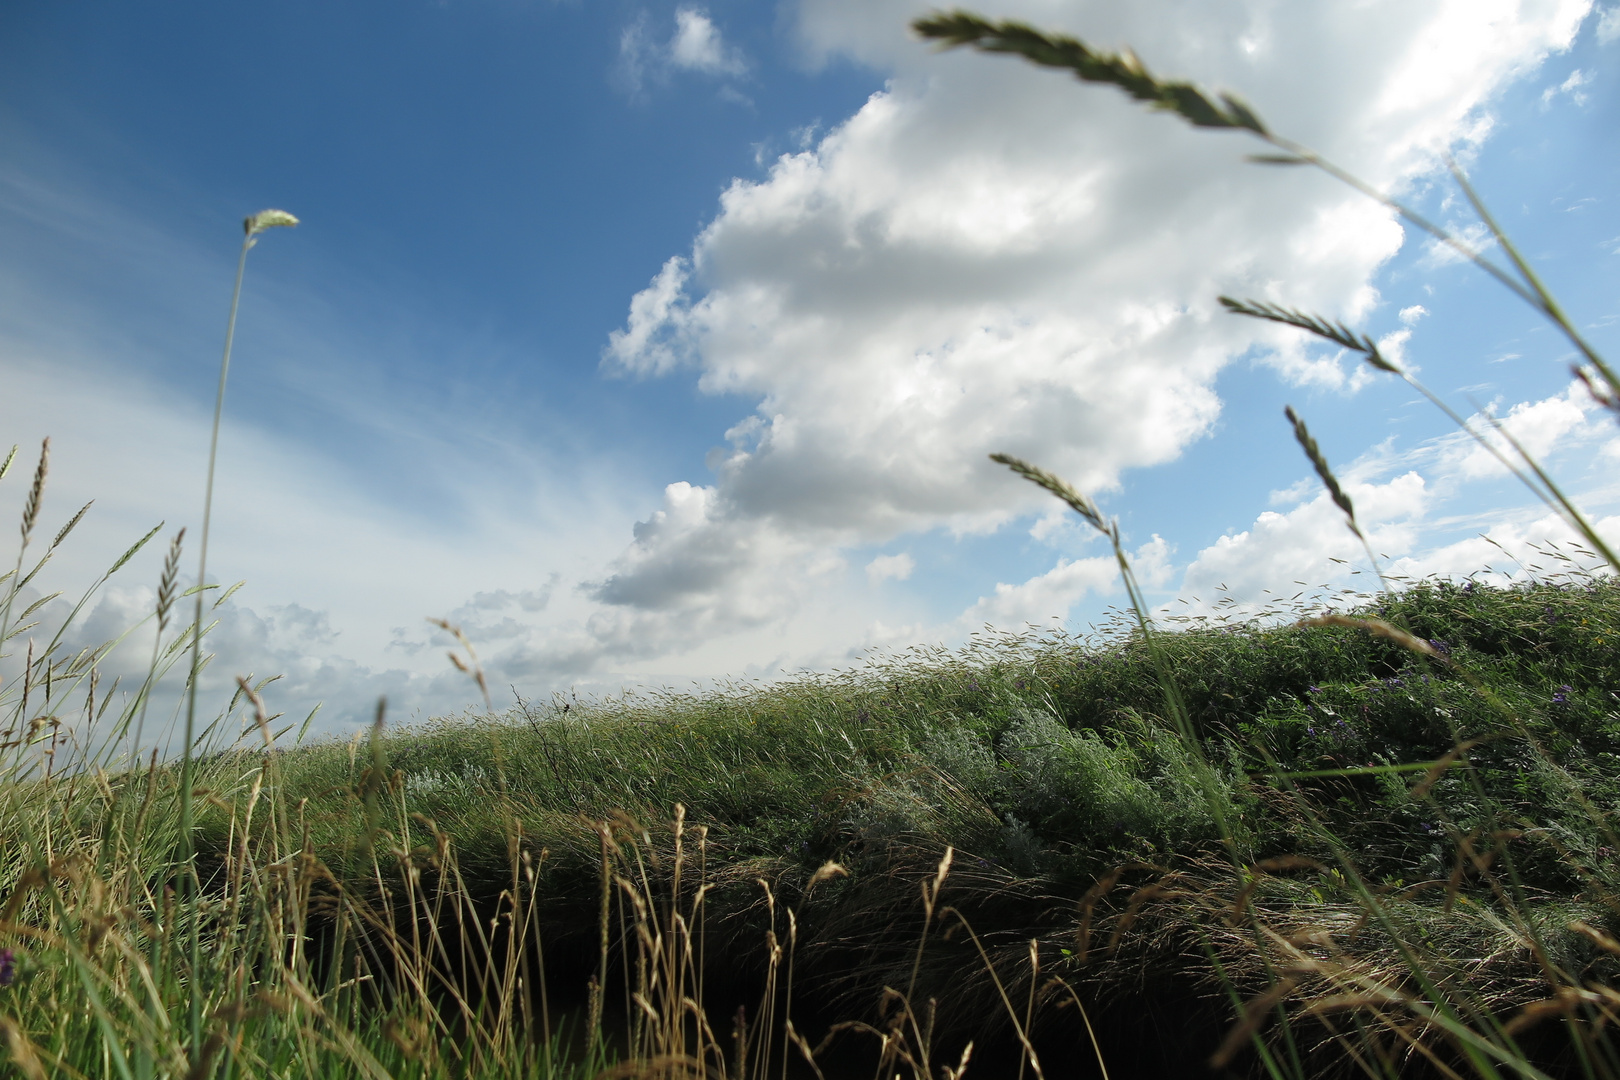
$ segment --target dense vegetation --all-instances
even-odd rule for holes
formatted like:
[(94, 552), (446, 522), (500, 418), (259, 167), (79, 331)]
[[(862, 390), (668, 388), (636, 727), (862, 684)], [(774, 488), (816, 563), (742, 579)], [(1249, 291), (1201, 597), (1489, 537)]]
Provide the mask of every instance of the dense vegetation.
[[(1209, 930), (1210, 915), (1233, 905), (1237, 865), (1278, 868), (1259, 890), (1273, 919), (1301, 926), (1357, 909), (1350, 876), (1360, 874), (1400, 918), (1420, 923), (1432, 964), (1466, 976), (1476, 994), (1502, 1008), (1544, 997), (1536, 950), (1566, 970), (1591, 973), (1608, 955), (1571, 921), (1619, 936), (1612, 906), (1620, 881), (1608, 820), (1620, 802), (1620, 589), (1611, 577), (1501, 589), (1466, 582), (1419, 585), (1364, 612), (1406, 626), (1436, 650), (1433, 659), (1357, 627), (1241, 624), (1193, 627), (1160, 639), (1202, 740), (1202, 758), (1162, 721), (1163, 691), (1139, 637), (986, 639), (965, 653), (916, 652), (854, 672), (712, 693), (552, 705), (374, 735), (371, 743), (306, 747), (280, 759), (284, 799), (300, 803), (315, 853), (354, 891), (375, 892), (374, 843), (405, 851), (438, 830), (454, 839), (467, 887), (488, 910), (511, 884), (515, 838), (540, 866), (535, 894), (561, 1000), (587, 978), (599, 898), (599, 821), (634, 819), (652, 850), (667, 849), (674, 806), (684, 804), (689, 826), (706, 826), (711, 960), (728, 972), (765, 970), (763, 879), (798, 913), (798, 993), (833, 1016), (875, 1013), (883, 986), (903, 986), (924, 919), (915, 892), (948, 845), (958, 852), (942, 901), (964, 910), (1007, 982), (1028, 992), (1028, 938), (1040, 939), (1042, 969), (1088, 986), (1118, 1014), (1192, 996), (1207, 1034), (1221, 1031), (1229, 1011), (1202, 945), (1216, 948), (1228, 977), (1262, 979), (1259, 954), (1241, 932)], [(959, 941), (935, 941), (926, 952), (919, 991), (955, 1017), (995, 1015), (994, 988)], [(245, 780), (202, 817), (206, 850), (223, 852)], [(389, 822), (378, 826), (366, 792), (379, 759), (388, 779)], [(828, 860), (850, 871), (803, 901), (802, 886)], [(1370, 930), (1348, 946), (1387, 964), (1392, 945)], [(1200, 762), (1217, 784), (1232, 835), (1224, 842)], [(245, 761), (220, 761), (208, 773), (252, 776)], [(1078, 1038), (1073, 1021), (1051, 1020), (1049, 1038)], [(1196, 1060), (1212, 1050), (1178, 1046)]]
[[(887, 836), (954, 845), (1018, 873), (1081, 881), (1121, 858), (1167, 857), (1219, 839), (1188, 753), (1159, 720), (1163, 695), (1139, 641), (1122, 634), (1095, 643), (1058, 636), (991, 638), (964, 652), (914, 652), (852, 672), (714, 692), (521, 707), (497, 719), (479, 717), (384, 733), (379, 743), (410, 811), (431, 816), (467, 850), (479, 836), (502, 837), (511, 814), (545, 837), (562, 822), (624, 812), (656, 821), (684, 802), (733, 859), (780, 859), (812, 870), (827, 858), (853, 863)], [(1407, 797), (1412, 776), (1388, 774), (1301, 781), (1292, 789), (1381, 876), (1434, 876), (1437, 814), (1465, 829), (1480, 825), (1490, 803), (1563, 820), (1570, 811), (1571, 778), (1600, 807), (1616, 806), (1620, 744), (1620, 632), (1613, 579), (1595, 577), (1583, 583), (1500, 588), (1448, 582), (1414, 588), (1373, 609), (1433, 643), (1444, 664), (1353, 627), (1237, 624), (1181, 631), (1162, 638), (1176, 677), (1252, 853), (1326, 852), (1298, 820), (1255, 798), (1264, 773), (1431, 762), (1450, 752), (1459, 739), (1489, 738), (1468, 752), (1469, 769), (1449, 772), (1433, 785), (1429, 803)], [(371, 751), (329, 744), (286, 754), (282, 767), (288, 791), (308, 796), (316, 838), (329, 850), (352, 831), (354, 773)], [(1536, 881), (1567, 886), (1564, 862), (1537, 863)]]

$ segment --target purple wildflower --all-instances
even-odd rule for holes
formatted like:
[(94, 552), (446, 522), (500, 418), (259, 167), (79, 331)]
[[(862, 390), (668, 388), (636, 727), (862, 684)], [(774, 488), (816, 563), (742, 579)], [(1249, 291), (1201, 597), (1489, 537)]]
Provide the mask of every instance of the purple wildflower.
[(9, 986), (15, 981), (16, 972), (15, 967), (15, 954), (11, 948), (0, 949), (0, 987)]

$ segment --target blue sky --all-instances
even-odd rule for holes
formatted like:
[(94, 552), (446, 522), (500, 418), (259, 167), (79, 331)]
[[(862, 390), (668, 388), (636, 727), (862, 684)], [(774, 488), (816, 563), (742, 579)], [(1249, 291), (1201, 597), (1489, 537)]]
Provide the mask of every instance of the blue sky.
[[(457, 710), (475, 697), (423, 617), (446, 616), (466, 627), (503, 699), (848, 666), (871, 650), (960, 641), (982, 623), (1087, 626), (1121, 598), (1097, 541), (984, 459), (992, 449), (1020, 453), (1069, 475), (1118, 515), (1160, 602), (1208, 608), (1219, 586), (1252, 607), (1295, 584), (1359, 584), (1357, 551), (1289, 439), (1281, 405), (1298, 406), (1346, 477), (1389, 565), (1410, 576), (1512, 567), (1479, 533), (1521, 554), (1561, 533), (1401, 386), (1285, 332), (1219, 314), (1213, 296), (1226, 291), (1316, 309), (1384, 338), (1462, 411), (1486, 405), (1507, 416), (1611, 528), (1620, 442), (1570, 385), (1568, 348), (1505, 293), (1323, 176), (1244, 164), (1242, 138), (1187, 129), (1094, 88), (1002, 59), (931, 52), (904, 29), (927, 6), (897, 0), (676, 3), (458, 2), (129, 5), (21, 0), (0, 11), (0, 443), (55, 441), (48, 525), (93, 497), (97, 505), (53, 564), (54, 588), (79, 588), (147, 527), (198, 524), (208, 417), (241, 217), (271, 205), (301, 216), (299, 229), (269, 234), (251, 256), (229, 392), (212, 572), (249, 583), (219, 613), (213, 681), (285, 671), (272, 703), (292, 714), (325, 700), (324, 730), (347, 731), (384, 692), (404, 718)], [(1620, 344), (1620, 11), (1575, 0), (1296, 4), (1004, 2), (985, 8), (1136, 50), (1157, 70), (1240, 91), (1272, 123), (1462, 230), (1472, 223), (1438, 163), (1449, 148), (1600, 350)], [(114, 634), (151, 609), (157, 545), (113, 580), (80, 635)], [(20, 469), (0, 490), (0, 514), (21, 501)]]

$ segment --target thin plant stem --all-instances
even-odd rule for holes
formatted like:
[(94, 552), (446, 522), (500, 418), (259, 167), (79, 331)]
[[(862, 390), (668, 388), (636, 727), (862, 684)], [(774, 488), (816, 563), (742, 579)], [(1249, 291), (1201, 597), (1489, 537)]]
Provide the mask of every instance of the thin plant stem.
[[(182, 755), (180, 806), (180, 849), (184, 897), (194, 905), (201, 890), (196, 871), (193, 833), (195, 766), (196, 711), (199, 680), (202, 666), (201, 645), (207, 588), (206, 571), (219, 434), (246, 259), (258, 233), (269, 227), (297, 225), (297, 219), (283, 211), (265, 210), (246, 219), (229, 312), (212, 423), (199, 551), (199, 563)], [(193, 1051), (201, 1047), (201, 998), (195, 991), (190, 996), (190, 1032)], [(191, 978), (195, 980), (200, 967), (200, 926), (195, 916), (190, 922), (189, 945)]]
[[(194, 904), (200, 890), (196, 874), (193, 829), (195, 766), (193, 748), (199, 677), (202, 668), (201, 645), (206, 597), (206, 568), (211, 526), (211, 514), (220, 427), (246, 258), (253, 243), (252, 230), (246, 230), (239, 256), (227, 325), (213, 417), (199, 549), (199, 565), (183, 743), (180, 803), (180, 842), (184, 898)], [(201, 1045), (201, 995), (194, 991), (190, 996), (190, 1030), (193, 1049)], [(188, 944), (191, 976), (195, 980), (200, 964), (200, 928), (196, 919), (191, 919)]]

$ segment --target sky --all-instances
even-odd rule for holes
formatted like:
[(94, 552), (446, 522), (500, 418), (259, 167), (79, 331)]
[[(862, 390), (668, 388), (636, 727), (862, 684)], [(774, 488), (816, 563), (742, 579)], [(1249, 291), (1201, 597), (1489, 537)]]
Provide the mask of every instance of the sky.
[[(1085, 633), (1124, 601), (1106, 543), (1048, 497), (987, 459), (1007, 451), (1063, 474), (1113, 515), (1153, 602), (1180, 616), (1263, 611), (1295, 594), (1371, 588), (1373, 569), (1295, 446), (1281, 410), (1297, 407), (1346, 483), (1384, 571), (1402, 577), (1525, 576), (1568, 531), (1409, 387), (1295, 331), (1222, 313), (1224, 293), (1314, 310), (1371, 336), (1460, 412), (1500, 415), (1610, 535), (1620, 536), (1620, 438), (1570, 377), (1570, 343), (1499, 286), (1372, 201), (1315, 171), (1252, 164), (1250, 137), (1195, 129), (1099, 88), (1007, 58), (935, 50), (906, 28), (930, 6), (905, 0), (434, 0), (128, 5), (102, 0), (14, 0), (0, 8), (0, 443), (23, 448), (0, 492), (0, 521), (19, 514), (41, 438), (53, 439), (41, 536), (95, 503), (26, 594), (46, 635), (128, 545), (162, 521), (159, 536), (93, 595), (65, 634), (73, 648), (128, 634), (102, 678), (144, 671), (163, 549), (181, 526), (194, 582), (210, 423), (242, 217), (275, 206), (302, 223), (265, 234), (249, 256), (221, 436), (208, 577), (246, 584), (211, 613), (209, 693), (221, 710), (236, 675), (284, 676), (266, 691), (272, 708), (339, 737), (368, 720), (381, 694), (399, 723), (484, 707), (430, 617), (462, 627), (500, 707), (568, 695), (770, 678), (1031, 625)], [(1472, 240), (1488, 241), (1443, 164), (1452, 154), (1591, 343), (1614, 357), (1620, 338), (1620, 8), (1586, 0), (1141, 0), (997, 0), (978, 9), (1136, 52), (1157, 73), (1240, 94), (1269, 124)]]

